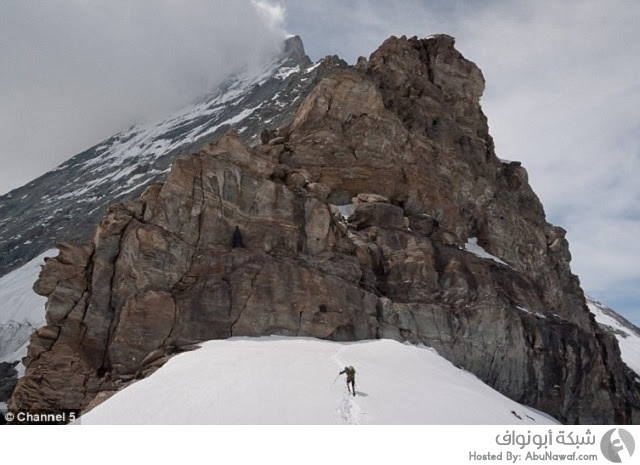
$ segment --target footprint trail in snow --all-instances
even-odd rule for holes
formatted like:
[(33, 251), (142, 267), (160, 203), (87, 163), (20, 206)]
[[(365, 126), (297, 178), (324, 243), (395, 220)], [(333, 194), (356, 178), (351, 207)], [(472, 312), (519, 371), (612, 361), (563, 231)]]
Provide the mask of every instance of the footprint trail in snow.
[[(357, 402), (357, 395), (358, 391), (356, 388), (356, 396), (353, 396), (348, 389), (344, 389), (346, 386), (342, 386), (344, 391), (338, 407), (338, 411), (344, 423), (352, 425), (357, 424), (361, 424), (364, 416), (366, 414)], [(338, 355), (346, 349), (342, 348), (333, 353), (332, 358), (339, 367), (340, 371), (347, 365), (343, 361)]]

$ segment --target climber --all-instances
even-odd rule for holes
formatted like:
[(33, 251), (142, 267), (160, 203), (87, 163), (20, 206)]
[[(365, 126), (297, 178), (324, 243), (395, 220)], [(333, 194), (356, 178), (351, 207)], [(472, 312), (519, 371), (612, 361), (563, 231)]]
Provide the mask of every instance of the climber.
[(242, 235), (239, 229), (239, 226), (236, 226), (235, 230), (232, 237), (232, 248), (240, 247), (244, 247)]
[[(349, 366), (344, 368), (339, 374), (339, 376), (343, 374), (347, 374), (347, 381), (346, 379), (348, 389), (350, 393), (352, 393), (354, 397), (356, 395), (355, 386), (355, 374), (356, 372), (353, 366)], [(351, 389), (349, 388), (351, 383)]]

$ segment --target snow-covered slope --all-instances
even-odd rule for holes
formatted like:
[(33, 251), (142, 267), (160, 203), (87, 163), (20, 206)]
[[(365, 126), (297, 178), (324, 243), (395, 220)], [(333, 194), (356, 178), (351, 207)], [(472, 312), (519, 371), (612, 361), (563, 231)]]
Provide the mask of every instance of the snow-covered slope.
[(22, 358), (26, 353), (26, 346), (33, 331), (44, 324), (45, 308), (46, 299), (36, 294), (32, 289), (40, 271), (40, 266), (44, 264), (44, 258), (57, 255), (57, 250), (48, 250), (21, 267), (0, 278), (0, 362), (13, 362)]
[(30, 337), (33, 331), (44, 324), (46, 299), (34, 293), (32, 287), (38, 276), (45, 257), (50, 256), (55, 256), (57, 251), (49, 250), (36, 257), (21, 267), (0, 278), (0, 424), (3, 423), (2, 413), (6, 410), (6, 404), (13, 390), (18, 379), (24, 375), (25, 368), (20, 360), (27, 355), (27, 349)]
[[(82, 417), (82, 424), (549, 424), (555, 421), (541, 413), (514, 402), (495, 391), (470, 374), (457, 368), (430, 349), (386, 340), (341, 343), (305, 338), (264, 337), (260, 338), (238, 338), (205, 342), (199, 350), (176, 356), (151, 376), (124, 389)], [(356, 398), (347, 392), (344, 375), (336, 380), (337, 373), (347, 364), (356, 367)]]
[(633, 370), (640, 378), (640, 329), (624, 318), (600, 302), (586, 295), (588, 308), (595, 316), (597, 322), (606, 330), (614, 334), (618, 341), (622, 359), (627, 366)]

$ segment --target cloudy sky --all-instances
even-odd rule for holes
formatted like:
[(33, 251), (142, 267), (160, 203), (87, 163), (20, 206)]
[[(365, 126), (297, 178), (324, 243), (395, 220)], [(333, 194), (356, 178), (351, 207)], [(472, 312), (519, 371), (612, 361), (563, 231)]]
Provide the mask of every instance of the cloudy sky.
[(521, 160), (529, 171), (531, 184), (540, 196), (550, 221), (567, 229), (573, 257), (573, 268), (587, 291), (640, 325), (640, 32), (640, 2), (632, 0), (565, 0), (510, 1), (502, 0), (363, 1), (241, 0), (59, 0), (55, 2), (7, 0), (0, 5), (0, 162), (0, 194), (21, 185), (78, 152), (136, 122), (164, 116), (209, 89), (227, 73), (274, 51), (285, 34), (300, 34), (312, 59), (335, 53), (353, 63), (359, 55), (367, 56), (389, 35), (426, 36), (440, 32), (455, 36), (458, 49), (482, 69), (488, 84), (482, 102), (500, 158)]

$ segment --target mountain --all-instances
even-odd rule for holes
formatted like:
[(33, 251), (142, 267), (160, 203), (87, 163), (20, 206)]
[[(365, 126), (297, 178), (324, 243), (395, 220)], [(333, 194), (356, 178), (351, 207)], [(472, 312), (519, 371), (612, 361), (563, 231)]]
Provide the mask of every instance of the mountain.
[(636, 373), (636, 382), (640, 383), (640, 328), (639, 328), (611, 309), (600, 302), (586, 295), (587, 303), (590, 310), (594, 315), (597, 322), (604, 330), (614, 335), (617, 339), (620, 349), (622, 358), (626, 365)]
[[(494, 391), (472, 375), (457, 368), (430, 349), (384, 340), (344, 343), (299, 338), (265, 337), (261, 338), (235, 338), (204, 343), (200, 349), (176, 356), (150, 377), (133, 384), (82, 416), (81, 424), (519, 424), (540, 425), (556, 423), (550, 417), (518, 404)], [(356, 367), (356, 397), (348, 394), (344, 376), (335, 379), (346, 364)]]
[(33, 181), (0, 197), (0, 276), (22, 265), (41, 253), (55, 246), (56, 242), (89, 240), (95, 226), (110, 204), (139, 195), (149, 183), (164, 180), (172, 162), (177, 156), (194, 151), (205, 144), (218, 138), (229, 129), (234, 129), (249, 143), (257, 141), (265, 128), (276, 128), (290, 123), (295, 108), (312, 87), (331, 69), (345, 64), (335, 57), (328, 57), (313, 65), (306, 55), (300, 38), (296, 36), (285, 41), (282, 53), (259, 68), (228, 79), (216, 91), (162, 122), (134, 126), (71, 158), (58, 167)]
[(497, 158), (480, 101), (485, 81), (479, 68), (456, 51), (453, 37), (440, 35), (425, 39), (390, 37), (367, 59), (361, 58), (356, 66), (329, 66), (291, 110), (290, 123), (260, 133), (260, 143), (250, 147), (235, 131), (174, 160), (165, 182), (150, 184), (139, 197), (111, 205), (88, 242), (59, 244), (59, 256), (48, 260), (33, 289), (47, 299), (46, 324), (33, 334), (25, 361), (27, 367), (8, 404), (12, 410), (86, 409), (154, 372), (175, 355), (208, 340), (272, 335), (315, 338), (338, 342), (389, 339), (432, 347), (443, 357), (512, 400), (544, 412), (565, 423), (637, 423), (640, 419), (640, 386), (633, 371), (623, 363), (616, 338), (598, 324), (570, 267), (570, 255), (564, 229), (547, 223), (542, 205), (529, 185), (526, 170), (517, 162), (504, 162)]

